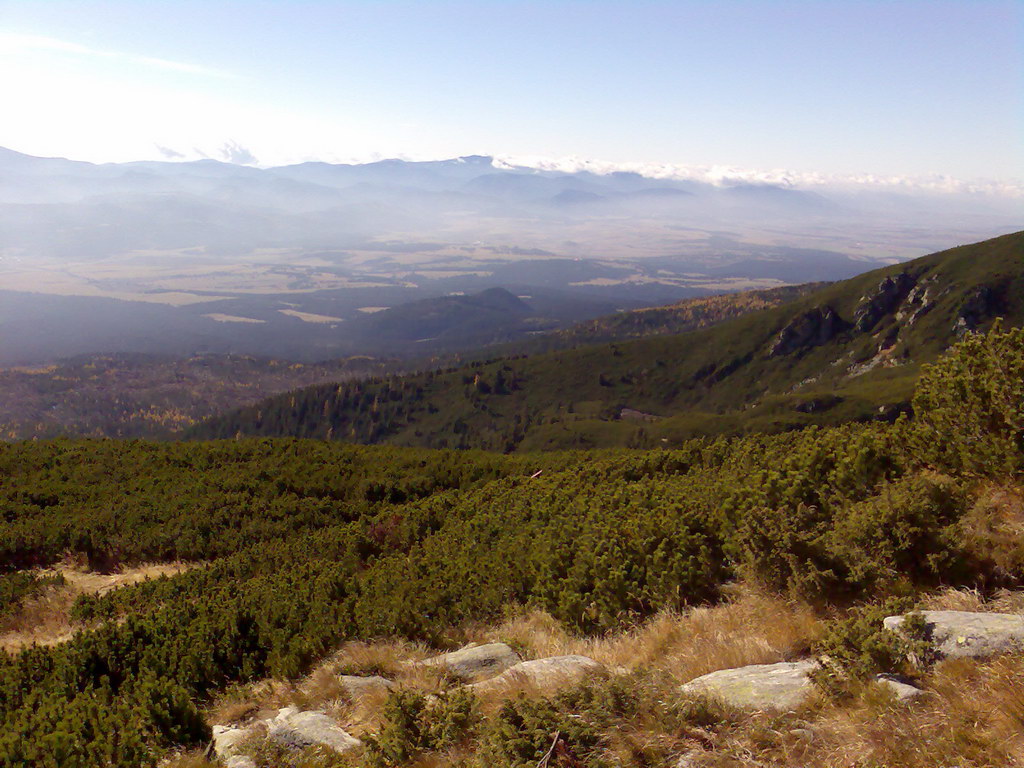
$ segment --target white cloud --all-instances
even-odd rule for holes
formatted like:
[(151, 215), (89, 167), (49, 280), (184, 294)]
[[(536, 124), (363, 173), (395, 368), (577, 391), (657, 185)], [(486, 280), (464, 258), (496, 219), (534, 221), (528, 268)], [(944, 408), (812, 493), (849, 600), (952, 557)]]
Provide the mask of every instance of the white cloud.
[(169, 160), (180, 160), (186, 158), (185, 154), (169, 147), (163, 146), (159, 144), (154, 144), (159, 153), (165, 158)]
[(116, 51), (98, 49), (65, 40), (44, 36), (9, 33), (0, 33), (0, 54), (13, 55), (35, 51), (61, 53), (94, 58), (119, 60), (126, 63), (139, 64), (158, 69), (187, 74), (225, 78), (233, 78), (232, 74), (215, 69), (194, 64)]
[(656, 179), (693, 180), (723, 186), (738, 184), (767, 184), (804, 189), (817, 187), (846, 188), (852, 190), (870, 188), (897, 191), (966, 194), (987, 194), (1010, 197), (1024, 197), (1024, 181), (980, 179), (966, 180), (944, 175), (924, 176), (910, 176), (867, 174), (850, 175), (792, 171), (787, 169), (748, 169), (725, 165), (702, 166), (633, 162), (612, 162), (574, 156), (559, 158), (535, 156), (500, 156), (495, 159), (496, 167), (525, 167), (548, 171), (578, 172), (585, 171), (601, 175), (622, 171), (634, 172), (646, 177)]
[(254, 165), (258, 163), (256, 156), (248, 149), (237, 142), (233, 140), (228, 140), (223, 145), (219, 151), (220, 156), (227, 162), (239, 165)]

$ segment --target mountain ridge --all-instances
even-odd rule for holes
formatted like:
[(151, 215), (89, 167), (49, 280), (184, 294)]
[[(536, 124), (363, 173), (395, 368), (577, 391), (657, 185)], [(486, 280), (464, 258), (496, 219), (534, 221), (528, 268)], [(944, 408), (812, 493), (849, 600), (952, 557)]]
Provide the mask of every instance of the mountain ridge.
[(986, 328), (998, 315), (1014, 326), (1024, 321), (1024, 231), (941, 252), (833, 284), (788, 304), (745, 315), (705, 330), (524, 357), (484, 361), (457, 368), (290, 393), (206, 422), (190, 432), (191, 437), (302, 436), (437, 447), (480, 447), (500, 450), (664, 444), (704, 434), (786, 429), (809, 424), (893, 417), (906, 408), (920, 364), (931, 362), (967, 331)]

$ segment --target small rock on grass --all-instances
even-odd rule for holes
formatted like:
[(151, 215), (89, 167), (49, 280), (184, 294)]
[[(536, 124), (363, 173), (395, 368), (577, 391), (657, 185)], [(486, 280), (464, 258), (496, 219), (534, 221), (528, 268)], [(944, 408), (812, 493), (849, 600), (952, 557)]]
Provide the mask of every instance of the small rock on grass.
[(522, 685), (535, 688), (545, 692), (554, 692), (575, 684), (590, 675), (606, 671), (604, 665), (588, 657), (580, 655), (565, 655), (526, 661), (512, 666), (496, 677), (472, 685), (468, 687), (479, 693), (507, 686)]
[(911, 700), (924, 694), (924, 691), (910, 684), (896, 675), (884, 674), (880, 674), (875, 676), (875, 682), (892, 692), (898, 700), (903, 701)]
[(419, 665), (444, 668), (465, 681), (477, 681), (490, 678), (521, 662), (521, 657), (510, 647), (503, 643), (490, 643), (482, 645), (473, 645), (418, 662)]
[(340, 753), (344, 753), (362, 747), (362, 742), (346, 732), (324, 713), (316, 711), (300, 711), (293, 707), (288, 707), (280, 710), (275, 718), (268, 722), (268, 738), (287, 747), (300, 748), (316, 745), (324, 745)]

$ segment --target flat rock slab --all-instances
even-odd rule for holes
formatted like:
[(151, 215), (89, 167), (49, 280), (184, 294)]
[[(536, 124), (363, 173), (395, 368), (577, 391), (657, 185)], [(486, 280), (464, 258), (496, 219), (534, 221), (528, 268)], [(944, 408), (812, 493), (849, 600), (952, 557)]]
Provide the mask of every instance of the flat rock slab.
[(691, 694), (707, 694), (720, 699), (733, 706), (745, 709), (772, 710), (783, 711), (793, 709), (802, 704), (811, 692), (813, 685), (808, 675), (816, 666), (815, 661), (784, 662), (764, 665), (754, 665), (716, 671), (697, 678), (681, 686), (680, 691)]
[[(922, 611), (935, 650), (944, 658), (987, 658), (1024, 648), (1024, 616), (1015, 614), (987, 613), (952, 611)], [(891, 631), (899, 631), (905, 620), (905, 616), (890, 616), (883, 620), (884, 627)]]
[(477, 681), (493, 677), (521, 662), (521, 657), (507, 645), (503, 643), (489, 643), (489, 644), (469, 646), (455, 651), (430, 658), (418, 663), (425, 666), (443, 667), (465, 681)]
[(362, 742), (349, 734), (336, 724), (332, 719), (322, 712), (314, 711), (300, 711), (292, 707), (280, 709), (275, 718), (268, 722), (268, 738), (285, 746), (293, 748), (302, 748), (315, 745), (324, 745), (340, 753), (351, 751), (362, 746)]
[(546, 692), (553, 692), (575, 684), (588, 676), (605, 671), (604, 665), (588, 657), (580, 655), (564, 655), (521, 662), (509, 668), (496, 677), (468, 686), (479, 693), (504, 687), (531, 687)]
[(380, 676), (360, 676), (340, 675), (338, 679), (348, 696), (353, 699), (358, 699), (370, 694), (385, 694), (396, 687), (393, 682)]

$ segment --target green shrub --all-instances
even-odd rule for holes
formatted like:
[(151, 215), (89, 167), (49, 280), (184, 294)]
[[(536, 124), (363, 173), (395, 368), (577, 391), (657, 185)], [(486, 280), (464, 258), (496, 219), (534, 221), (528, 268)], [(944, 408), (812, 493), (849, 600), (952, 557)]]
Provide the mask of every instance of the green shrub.
[(913, 398), (914, 424), (912, 435), (914, 449), (921, 460), (944, 471), (982, 476), (998, 476), (1020, 473), (1024, 468), (1024, 329), (1003, 330), (998, 321), (987, 334), (970, 334), (953, 348), (937, 364), (924, 367)]
[(432, 700), (418, 692), (400, 689), (389, 694), (384, 706), (385, 724), (377, 735), (366, 738), (366, 762), (372, 768), (403, 766), (422, 752), (449, 748), (464, 740), (471, 734), (479, 719), (476, 700), (472, 692), (462, 689), (440, 694)]
[(883, 602), (860, 607), (846, 617), (829, 623), (822, 638), (815, 647), (815, 655), (824, 661), (819, 661), (819, 668), (812, 673), (812, 681), (829, 696), (843, 695), (878, 674), (914, 675), (923, 671), (932, 660), (930, 648), (924, 636), (923, 618), (917, 613), (908, 614), (900, 634), (883, 628), (883, 619), (888, 616), (905, 614), (913, 606), (908, 598), (891, 598)]
[(967, 509), (966, 496), (960, 484), (948, 478), (914, 475), (882, 486), (877, 495), (851, 506), (839, 516), (829, 534), (827, 546), (834, 560), (842, 564), (845, 581), (858, 591), (894, 590), (904, 584), (911, 586), (931, 585), (944, 580), (955, 581), (968, 575), (956, 524)]
[(0, 620), (12, 614), (24, 600), (39, 593), (48, 586), (60, 586), (64, 584), (64, 577), (59, 574), (52, 576), (40, 576), (34, 573), (21, 571), (19, 572), (0, 574)]
[(479, 751), (480, 764), (495, 768), (534, 768), (552, 746), (557, 734), (565, 749), (589, 768), (598, 768), (604, 764), (596, 757), (601, 735), (601, 726), (568, 710), (556, 700), (542, 699), (533, 700), (520, 697), (505, 702), (491, 722)]

